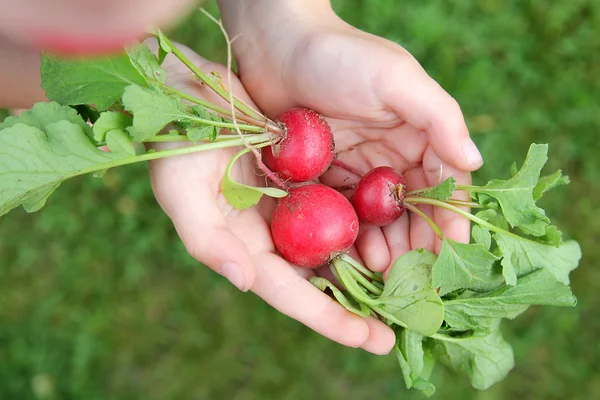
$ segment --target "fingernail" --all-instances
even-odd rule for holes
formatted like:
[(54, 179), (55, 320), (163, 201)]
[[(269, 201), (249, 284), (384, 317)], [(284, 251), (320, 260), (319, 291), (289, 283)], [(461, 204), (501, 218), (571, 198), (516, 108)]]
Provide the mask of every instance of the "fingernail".
[(480, 153), (475, 144), (471, 139), (467, 139), (463, 145), (463, 150), (464, 156), (466, 160), (470, 165), (474, 165), (479, 166), (483, 164), (483, 159)]
[(240, 290), (244, 292), (248, 290), (246, 287), (247, 278), (244, 269), (238, 265), (234, 263), (226, 263), (221, 269), (221, 274), (231, 282), (235, 286)]

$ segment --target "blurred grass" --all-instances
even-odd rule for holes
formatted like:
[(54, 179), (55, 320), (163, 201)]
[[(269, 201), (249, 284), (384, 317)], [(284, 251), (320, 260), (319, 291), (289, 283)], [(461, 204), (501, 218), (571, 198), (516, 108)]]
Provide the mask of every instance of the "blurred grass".
[[(394, 356), (376, 357), (359, 350), (340, 347), (268, 307), (252, 294), (239, 293), (223, 280), (191, 260), (152, 195), (145, 166), (135, 166), (109, 172), (103, 181), (86, 177), (65, 183), (40, 213), (28, 215), (19, 209), (0, 219), (0, 399), (341, 399), (419, 399), (421, 395), (406, 391)], [(600, 398), (600, 286), (599, 251), (600, 145), (600, 79), (600, 3), (592, 1), (488, 0), (469, 2), (371, 0), (333, 1), (342, 18), (362, 29), (389, 38), (406, 47), (461, 104), (473, 136), (482, 151), (487, 164), (474, 176), (477, 182), (507, 175), (512, 161), (522, 162), (530, 142), (550, 143), (549, 172), (561, 167), (573, 180), (570, 186), (555, 191), (542, 203), (557, 224), (583, 245), (584, 258), (572, 277), (572, 286), (580, 302), (575, 309), (533, 308), (516, 320), (504, 325), (507, 338), (515, 348), (517, 366), (507, 379), (485, 392), (473, 391), (465, 380), (438, 366), (433, 374), (440, 399), (459, 399), (579, 399)], [(218, 29), (198, 13), (190, 16), (174, 31), (175, 38), (214, 60), (223, 61), (226, 53)]]

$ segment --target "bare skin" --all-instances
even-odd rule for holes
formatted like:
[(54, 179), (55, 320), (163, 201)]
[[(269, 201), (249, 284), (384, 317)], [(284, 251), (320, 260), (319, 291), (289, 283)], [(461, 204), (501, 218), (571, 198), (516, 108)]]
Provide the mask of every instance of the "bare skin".
[[(470, 173), (482, 165), (481, 157), (471, 140), (459, 106), (421, 67), (407, 51), (390, 41), (360, 31), (339, 20), (326, 0), (219, 0), (224, 21), (230, 37), (239, 36), (233, 43), (240, 70), (240, 81), (235, 79), (232, 87), (236, 94), (251, 100), (271, 117), (293, 106), (309, 107), (324, 115), (333, 129), (339, 159), (363, 172), (380, 165), (390, 165), (405, 175), (409, 189), (434, 185), (451, 175), (462, 185), (471, 183)], [(277, 309), (334, 341), (378, 354), (388, 353), (394, 345), (394, 333), (385, 325), (373, 319), (363, 319), (347, 311), (306, 281), (313, 274), (328, 275), (325, 269), (310, 271), (297, 268), (284, 261), (275, 252), (268, 225), (274, 201), (266, 199), (256, 208), (240, 212), (229, 206), (220, 192), (219, 181), (235, 149), (229, 149), (151, 162), (152, 185), (159, 203), (172, 220), (177, 231), (191, 255), (228, 279), (242, 290), (251, 290)], [(400, 220), (382, 229), (364, 225), (351, 255), (375, 271), (386, 271), (396, 258), (410, 249), (423, 247), (436, 251), (440, 245), (429, 226), (421, 219), (405, 213)], [(11, 46), (15, 59), (1, 67), (0, 84), (9, 89), (0, 94), (0, 106), (27, 107), (43, 98), (37, 74), (32, 73), (39, 65), (39, 56), (23, 24), (4, 25), (4, 13), (0, 19), (5, 38), (3, 46)], [(169, 8), (175, 1), (137, 0), (139, 6), (167, 10), (160, 15), (152, 9), (133, 21), (127, 16), (127, 24), (138, 33), (171, 20), (183, 9)], [(448, 237), (462, 241), (468, 241), (469, 224), (447, 212), (422, 207), (436, 222)], [(166, 66), (170, 82), (214, 101), (218, 100), (192, 82), (188, 73), (174, 63)], [(248, 184), (264, 184), (264, 178), (255, 174), (253, 160), (248, 155), (236, 167), (235, 178)], [(323, 183), (334, 186), (355, 184), (358, 177), (334, 166), (320, 179)], [(90, 37), (97, 33), (94, 20), (68, 28), (70, 34), (84, 33)], [(204, 71), (224, 71), (224, 67), (190, 54)], [(95, 6), (107, 13), (119, 11), (125, 2), (114, 2)], [(53, 2), (60, 20), (60, 7), (72, 6), (75, 0)], [(30, 11), (43, 0), (26, 0)], [(11, 19), (18, 20), (20, 8), (14, 8)], [(112, 31), (127, 33), (124, 25)], [(112, 23), (119, 25), (123, 19), (115, 18)], [(27, 73), (22, 65), (33, 65)], [(99, 18), (107, 15), (97, 12)]]

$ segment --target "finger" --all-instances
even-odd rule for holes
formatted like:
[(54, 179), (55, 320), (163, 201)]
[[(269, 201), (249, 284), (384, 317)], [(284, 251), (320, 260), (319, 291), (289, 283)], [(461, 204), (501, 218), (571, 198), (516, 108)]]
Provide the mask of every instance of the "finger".
[(431, 78), (413, 57), (403, 52), (399, 52), (398, 56), (389, 63), (384, 64), (382, 77), (385, 81), (375, 86), (379, 92), (380, 98), (404, 120), (413, 126), (427, 134), (431, 145), (438, 156), (449, 165), (459, 170), (468, 171), (473, 171), (477, 169), (483, 164), (483, 160), (474, 142), (470, 139), (468, 130), (459, 104), (440, 85)]
[[(430, 251), (434, 251), (436, 238), (433, 230), (423, 217), (412, 212), (409, 212), (410, 224), (410, 249), (424, 248)], [(421, 168), (415, 168), (405, 172), (405, 176), (407, 183), (407, 190), (409, 191), (428, 186), (427, 180), (425, 174)], [(415, 206), (431, 218), (434, 216), (432, 207), (424, 205)]]
[[(258, 266), (256, 278), (251, 290), (277, 310), (302, 323), (322, 335), (334, 341), (349, 347), (361, 347), (369, 338), (370, 330), (368, 325), (364, 319), (346, 310), (338, 303), (315, 287), (301, 276), (281, 258), (271, 253), (262, 253), (254, 256), (254, 262)], [(375, 350), (384, 350), (377, 347)]]
[(386, 239), (380, 227), (373, 225), (364, 223), (360, 223), (359, 232), (356, 242), (355, 242), (357, 250), (369, 269), (376, 272), (382, 272), (387, 268), (390, 262), (390, 254), (387, 245)]
[(395, 334), (389, 327), (379, 320), (371, 316), (364, 319), (369, 327), (369, 339), (360, 347), (369, 352), (378, 355), (386, 355), (392, 350), (396, 342)]
[[(424, 155), (423, 163), (428, 186), (435, 186), (451, 176), (455, 179), (458, 185), (470, 185), (472, 180), (470, 173), (458, 170), (443, 162), (436, 154), (432, 148), (428, 148)], [(433, 217), (435, 222), (442, 231), (445, 237), (463, 243), (468, 243), (470, 239), (470, 221), (466, 218), (452, 211), (438, 207), (434, 207)], [(466, 201), (470, 200), (468, 193), (464, 191), (455, 191), (452, 197), (454, 199)], [(438, 240), (434, 251), (439, 252), (441, 248), (441, 242)], [(470, 211), (468, 208), (460, 207), (466, 211)]]
[(392, 264), (401, 256), (410, 250), (411, 246), (409, 234), (410, 231), (409, 212), (406, 210), (399, 220), (387, 226), (382, 229), (387, 244), (389, 255), (389, 263), (386, 268)]
[(280, 258), (271, 253), (262, 253), (254, 258), (255, 263), (261, 267), (257, 269), (257, 277), (252, 290), (269, 304), (279, 311), (293, 318), (326, 337), (339, 343), (351, 347), (360, 347), (374, 354), (387, 354), (393, 346), (393, 331), (386, 325), (378, 321), (364, 319), (346, 310), (338, 303), (320, 291), (302, 277), (292, 268)]

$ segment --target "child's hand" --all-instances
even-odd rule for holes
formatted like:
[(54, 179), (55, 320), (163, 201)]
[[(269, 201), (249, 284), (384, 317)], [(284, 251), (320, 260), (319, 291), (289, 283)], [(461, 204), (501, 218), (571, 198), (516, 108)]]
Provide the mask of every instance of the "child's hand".
[[(471, 140), (460, 109), (456, 101), (439, 86), (407, 51), (390, 41), (360, 31), (348, 25), (335, 16), (325, 1), (317, 0), (302, 2), (284, 0), (275, 4), (261, 0), (248, 2), (246, 7), (239, 6), (239, 1), (221, 0), (225, 23), (231, 37), (238, 36), (234, 45), (240, 68), (240, 77), (247, 91), (260, 108), (272, 117), (291, 107), (301, 106), (313, 109), (327, 117), (334, 131), (339, 159), (364, 172), (381, 165), (392, 166), (407, 177), (408, 190), (435, 185), (451, 175), (461, 184), (468, 185), (471, 181), (470, 172), (482, 166), (481, 156)], [(410, 218), (406, 212), (399, 221), (382, 229), (374, 226), (362, 226), (357, 246), (361, 258), (372, 270), (383, 271), (399, 256), (411, 249), (422, 247), (439, 251), (440, 243), (421, 217)], [(466, 242), (469, 238), (469, 221), (448, 211), (421, 208), (431, 215), (447, 237)], [(333, 186), (353, 183), (344, 179), (353, 176), (333, 167), (320, 181)]]
[[(155, 194), (162, 207), (172, 220), (179, 235), (191, 255), (217, 272), (223, 274), (235, 285), (243, 290), (251, 290), (279, 311), (303, 323), (316, 331), (333, 340), (348, 346), (359, 347), (377, 354), (388, 353), (394, 344), (394, 335), (390, 328), (374, 318), (363, 319), (349, 312), (307, 281), (309, 277), (320, 272), (293, 267), (277, 255), (270, 235), (269, 220), (274, 204), (273, 200), (265, 197), (257, 207), (241, 211), (235, 209), (228, 204), (220, 191), (220, 182), (229, 160), (240, 149), (226, 149), (156, 160), (150, 163), (152, 183)], [(221, 101), (192, 78), (188, 69), (171, 55), (163, 63), (169, 84), (222, 105)], [(254, 160), (249, 156), (244, 156), (235, 166), (232, 177), (238, 181), (257, 186), (264, 185), (265, 181), (255, 173)], [(205, 72), (219, 71), (226, 85), (226, 71), (223, 66), (211, 63), (182, 47), (188, 57)], [(239, 81), (234, 76), (233, 93), (247, 102), (251, 102)]]

